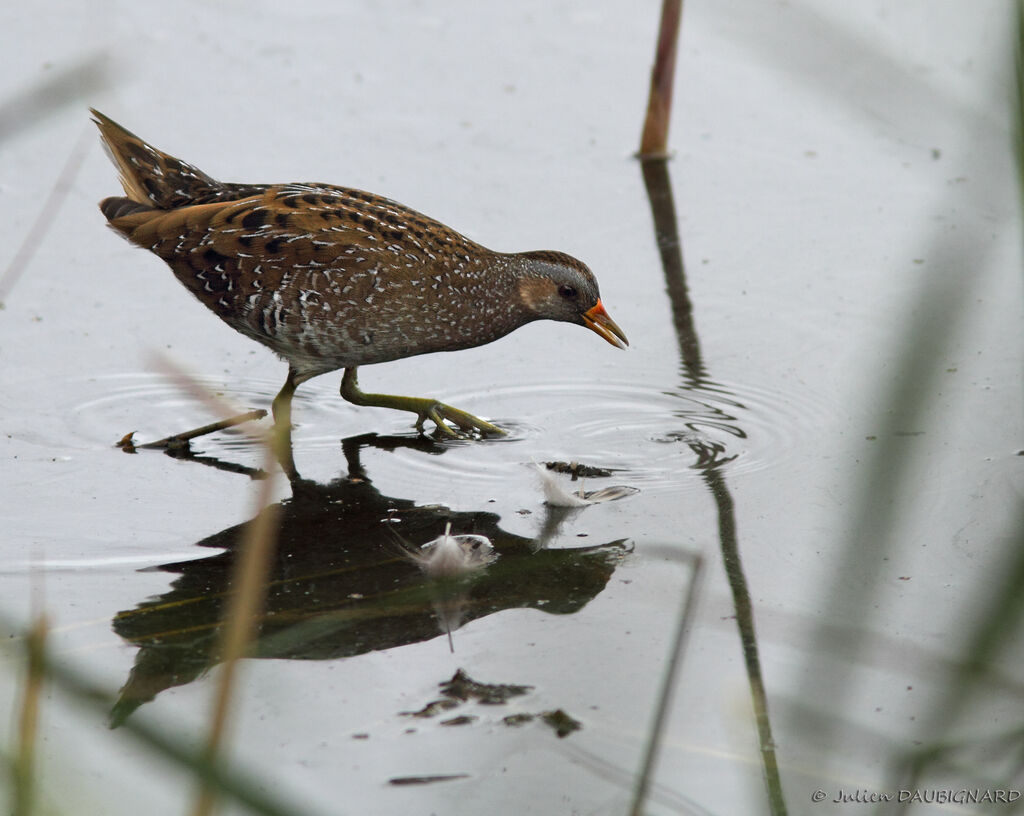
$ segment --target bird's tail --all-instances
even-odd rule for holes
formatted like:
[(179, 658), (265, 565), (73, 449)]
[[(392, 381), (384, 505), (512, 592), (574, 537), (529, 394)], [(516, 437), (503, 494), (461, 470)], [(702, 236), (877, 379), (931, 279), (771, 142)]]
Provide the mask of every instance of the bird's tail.
[(195, 167), (153, 147), (100, 112), (90, 109), (99, 128), (104, 146), (119, 171), (120, 181), (127, 196), (106, 198), (99, 206), (109, 220), (147, 209), (170, 209), (216, 197), (226, 186), (207, 175)]

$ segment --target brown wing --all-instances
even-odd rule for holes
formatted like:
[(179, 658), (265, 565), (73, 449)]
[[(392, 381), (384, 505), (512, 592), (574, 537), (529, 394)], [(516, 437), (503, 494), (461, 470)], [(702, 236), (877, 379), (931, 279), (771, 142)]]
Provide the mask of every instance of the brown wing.
[(446, 267), (450, 261), (483, 249), (440, 223), (388, 199), (355, 190), (324, 185), (293, 185), (269, 187), (259, 195), (163, 210), (125, 206), (135, 210), (119, 216), (112, 205), (110, 225), (135, 244), (153, 252), (171, 264), (189, 288), (194, 288), (185, 278), (190, 272), (207, 278), (236, 275), (259, 266), (266, 272), (264, 286), (279, 287), (283, 273), (315, 268), (370, 268), (383, 263), (389, 268)]
[[(374, 303), (375, 310), (388, 309), (389, 298), (383, 293), (420, 291), (419, 281), (429, 274), (443, 278), (468, 257), (487, 251), (442, 224), (393, 201), (361, 191), (323, 185), (292, 185), (269, 187), (264, 192), (235, 201), (222, 201), (163, 210), (125, 206), (120, 216), (110, 198), (102, 206), (113, 215), (109, 223), (133, 243), (151, 251), (166, 260), (182, 283), (231, 326), (292, 359), (298, 355), (317, 356), (329, 344), (323, 331), (313, 333), (320, 341), (298, 349), (311, 324), (338, 320), (344, 304)], [(346, 346), (347, 339), (336, 335), (345, 327), (336, 327), (330, 337), (335, 346)], [(352, 343), (358, 342), (359, 328), (351, 320)]]

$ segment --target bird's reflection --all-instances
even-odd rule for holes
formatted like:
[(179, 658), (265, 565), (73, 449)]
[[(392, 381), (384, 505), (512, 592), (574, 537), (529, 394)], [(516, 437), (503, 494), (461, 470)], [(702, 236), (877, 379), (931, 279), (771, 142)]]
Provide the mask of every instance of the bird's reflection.
[[(533, 540), (504, 531), (496, 514), (483, 511), (456, 512), (442, 506), (418, 506), (413, 500), (382, 495), (360, 465), (359, 454), (366, 446), (386, 451), (414, 447), (428, 454), (442, 454), (447, 448), (425, 437), (383, 437), (371, 434), (342, 441), (349, 472), (328, 484), (312, 483), (291, 472), (292, 496), (279, 504), (279, 534), (270, 576), (265, 609), (252, 650), (253, 658), (336, 659), (436, 638), (469, 621), (509, 608), (530, 607), (558, 615), (580, 610), (604, 588), (626, 547), (619, 541), (585, 548), (546, 549)], [(114, 630), (126, 641), (140, 648), (133, 668), (111, 715), (114, 727), (163, 690), (191, 682), (219, 662), (220, 626), (233, 564), (246, 524), (233, 526), (198, 542), (199, 547), (219, 550), (206, 558), (162, 565), (154, 568), (177, 575), (168, 591), (114, 617)], [(450, 524), (452, 534), (486, 535), (498, 556), (484, 568), (442, 584), (427, 576), (396, 540), (395, 531), (407, 542), (422, 544), (443, 535)]]

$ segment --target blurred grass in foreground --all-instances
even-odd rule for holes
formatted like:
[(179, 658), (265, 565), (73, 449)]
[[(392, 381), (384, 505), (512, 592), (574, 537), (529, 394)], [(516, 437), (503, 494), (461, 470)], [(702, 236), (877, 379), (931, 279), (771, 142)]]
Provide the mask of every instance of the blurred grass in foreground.
[[(156, 726), (148, 725), (141, 718), (123, 724), (123, 733), (134, 738), (151, 753), (167, 760), (170, 766), (184, 770), (199, 783), (208, 787), (224, 798), (245, 806), (252, 813), (267, 816), (312, 816), (312, 812), (294, 803), (283, 803), (265, 792), (265, 780), (230, 765), (219, 756), (209, 756), (207, 751), (194, 749), (192, 736), (166, 722)], [(31, 638), (27, 637), (22, 641), (26, 651), (35, 651), (39, 669), (47, 684), (64, 698), (73, 701), (94, 716), (98, 727), (103, 727), (115, 697), (112, 692), (91, 682), (81, 669), (64, 666), (47, 657), (41, 647), (30, 645)], [(46, 804), (46, 793), (51, 783), (56, 791), (60, 787), (56, 780), (19, 776), (25, 766), (24, 753), (32, 749), (22, 736), (10, 752), (1, 757), (17, 790), (32, 790), (34, 794), (11, 799), (12, 816), (31, 816), (37, 813), (59, 813), (67, 812)], [(74, 816), (96, 812), (79, 802)], [(25, 686), (31, 694), (36, 681), (31, 681)], [(24, 735), (34, 742), (34, 734)], [(32, 628), (39, 632), (38, 621)]]
[[(1020, 654), (1024, 624), (1024, 501), (1018, 496), (1013, 525), (990, 548), (998, 554), (993, 565), (974, 579), (972, 600), (964, 605), (965, 623), (956, 652), (960, 659), (949, 667), (944, 685), (924, 719), (923, 732), (929, 737), (925, 743), (897, 758), (891, 768), (893, 789), (911, 790), (944, 784), (951, 776), (964, 784), (1003, 790), (1020, 789), (1024, 764), (1024, 713), (1014, 722), (999, 721), (997, 729), (980, 727), (975, 711), (990, 701), (992, 686), (1005, 688), (1007, 679), (1016, 686), (1009, 691), (1022, 704), (1024, 695), (1016, 672), (1007, 672), (1003, 658)], [(1010, 107), (1014, 158), (1018, 185), (1018, 229), (1024, 227), (1024, 92), (1024, 0), (1015, 1), (1013, 34), (1014, 78)], [(1024, 800), (1013, 806), (994, 804), (1000, 813), (1022, 811)], [(907, 345), (918, 346), (933, 339), (926, 336), (911, 336)]]
[[(270, 556), (276, 544), (276, 511), (270, 500), (279, 470), (274, 452), (275, 439), (260, 436), (265, 452), (264, 472), (270, 475), (256, 483), (256, 512), (248, 524), (231, 583), (231, 592), (225, 609), (220, 649), (221, 661), (206, 743), (199, 751), (190, 746), (192, 734), (178, 733), (166, 722), (155, 728), (133, 719), (121, 726), (151, 751), (191, 774), (198, 787), (192, 814), (206, 816), (213, 812), (218, 796), (246, 806), (252, 813), (268, 816), (302, 816), (310, 811), (294, 803), (283, 803), (265, 792), (264, 780), (233, 768), (223, 759), (231, 709), (236, 696), (238, 663), (249, 651), (263, 607)], [(33, 816), (44, 811), (37, 792), (47, 790), (37, 777), (34, 764), (41, 694), (44, 683), (92, 711), (100, 723), (109, 716), (116, 695), (90, 682), (83, 671), (53, 662), (45, 652), (48, 627), (44, 613), (38, 613), (21, 640), (27, 671), (19, 704), (17, 737), (9, 756), (2, 757), (9, 769), (12, 792), (12, 816)], [(182, 371), (171, 371), (183, 389), (219, 408), (221, 403)]]
[[(871, 664), (872, 625), (886, 561), (896, 561), (909, 544), (897, 534), (897, 526), (916, 496), (912, 473), (928, 451), (928, 436), (907, 433), (924, 427), (944, 369), (943, 357), (969, 311), (964, 305), (982, 301), (982, 288), (991, 278), (993, 259), (950, 234), (932, 234), (928, 253), (934, 268), (907, 309), (907, 327), (895, 352), (890, 383), (881, 400), (877, 438), (891, 442), (872, 447), (864, 476), (854, 486), (847, 539), (831, 572), (831, 583), (823, 594), (826, 613), (807, 647), (802, 685), (795, 694), (793, 707), (797, 728), (827, 746), (824, 761), (844, 758), (842, 732), (850, 726), (858, 674)], [(935, 693), (925, 712), (894, 741), (877, 733), (870, 735), (892, 746), (883, 768), (889, 777), (875, 790), (887, 792), (923, 790), (1020, 789), (1024, 756), (1024, 715), (1017, 722), (993, 724), (978, 714), (993, 702), (994, 688), (1004, 711), (1008, 700), (1024, 702), (1018, 664), (1011, 662), (1021, 649), (1024, 618), (1024, 508), (1020, 506), (1010, 527), (986, 546), (993, 559), (987, 568), (966, 576), (967, 596), (960, 603), (960, 631), (949, 632), (952, 658), (941, 661), (942, 675), (934, 680)], [(1015, 70), (1010, 118), (1019, 197), (1016, 230), (1024, 201), (1024, 1), (1014, 2), (1013, 51)], [(880, 802), (876, 812), (904, 812), (914, 805), (909, 801)], [(807, 701), (824, 699), (827, 689), (828, 711), (814, 710)], [(1014, 807), (995, 803), (1000, 813), (1019, 812), (1023, 802)], [(864, 770), (858, 768), (849, 770), (853, 779)], [(911, 751), (896, 746), (914, 743)]]

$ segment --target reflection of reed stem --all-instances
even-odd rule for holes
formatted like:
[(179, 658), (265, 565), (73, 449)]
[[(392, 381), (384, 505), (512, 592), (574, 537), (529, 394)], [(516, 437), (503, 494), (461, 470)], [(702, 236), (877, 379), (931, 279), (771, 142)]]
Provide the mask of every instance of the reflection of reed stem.
[(705, 380), (700, 346), (692, 314), (692, 304), (689, 298), (682, 250), (667, 159), (642, 159), (641, 166), (646, 189), (651, 206), (657, 244), (660, 254), (681, 357), (689, 385), (694, 386), (701, 384)]
[[(719, 452), (695, 439), (690, 445), (697, 457), (696, 466), (700, 468), (718, 509), (719, 540), (727, 578), (733, 595), (736, 617), (751, 695), (759, 741), (763, 772), (771, 815), (776, 816), (787, 813), (771, 731), (766, 694), (760, 663), (755, 630), (753, 608), (740, 557), (733, 502), (721, 470), (725, 460), (718, 456)], [(645, 159), (641, 163), (650, 204), (679, 346), (685, 388), (695, 388), (708, 381), (703, 363), (686, 282), (685, 269), (667, 162), (663, 159)]]
[(762, 761), (762, 768), (772, 816), (779, 816), (787, 812), (780, 779), (768, 711), (767, 697), (760, 662), (755, 629), (753, 607), (739, 552), (733, 500), (719, 468), (713, 465), (704, 469), (702, 475), (716, 503), (718, 514), (719, 537), (725, 570), (733, 597), (733, 601), (750, 690)]
[(647, 744), (635, 786), (629, 816), (642, 816), (644, 803), (648, 794), (670, 709), (671, 702), (686, 641), (686, 636), (691, 626), (696, 600), (703, 577), (703, 559), (699, 553), (691, 554), (684, 553), (683, 557), (692, 562), (691, 576), (678, 620), (676, 632), (666, 666), (653, 716)]
[[(256, 503), (256, 514), (247, 527), (233, 571), (231, 584), (232, 590), (227, 600), (222, 627), (220, 654), (222, 661), (204, 757), (209, 763), (215, 760), (225, 739), (226, 728), (235, 686), (238, 660), (245, 655), (254, 639), (260, 614), (265, 602), (271, 559), (276, 540), (279, 506), (271, 503), (276, 480), (273, 476), (277, 473), (273, 444), (267, 444), (263, 469), (272, 476), (260, 482)], [(213, 811), (214, 791), (204, 780), (193, 811), (193, 816), (207, 816)]]

